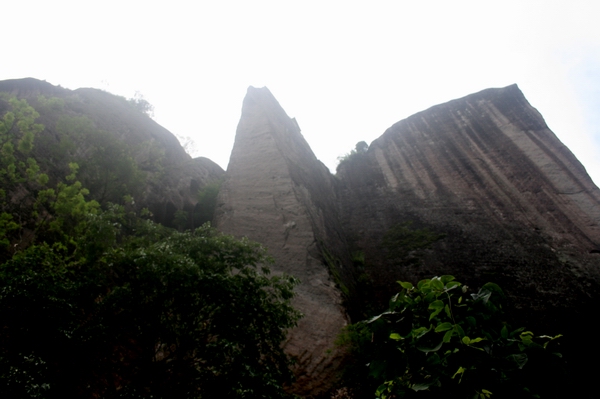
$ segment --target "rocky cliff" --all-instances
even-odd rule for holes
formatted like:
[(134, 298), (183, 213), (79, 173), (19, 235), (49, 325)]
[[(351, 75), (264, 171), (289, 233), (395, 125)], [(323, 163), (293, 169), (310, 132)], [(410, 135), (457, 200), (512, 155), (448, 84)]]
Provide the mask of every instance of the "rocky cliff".
[[(237, 235), (245, 235), (268, 246), (279, 271), (293, 274), (302, 280), (296, 303), (306, 316), (287, 342), (287, 350), (299, 359), (297, 393), (315, 395), (327, 389), (339, 358), (327, 354), (339, 329), (348, 321), (348, 314), (362, 315), (357, 299), (383, 303), (397, 288), (396, 279), (412, 281), (448, 273), (473, 287), (493, 280), (509, 293), (518, 319), (550, 332), (577, 332), (600, 297), (600, 192), (577, 160), (549, 129), (540, 114), (530, 105), (516, 85), (500, 89), (490, 89), (434, 107), (395, 124), (369, 146), (368, 151), (354, 154), (342, 162), (335, 177), (318, 161), (302, 137), (296, 121), (289, 118), (267, 89), (248, 89), (226, 179), (220, 194), (216, 223), (221, 230)], [(400, 262), (384, 244), (386, 234), (398, 227), (429, 232), (438, 239), (420, 262)], [(581, 349), (572, 337), (564, 344), (568, 353), (576, 353)], [(372, 296), (365, 296), (360, 282), (367, 280)]]
[[(518, 295), (526, 295), (533, 303), (532, 309), (540, 310), (566, 306), (563, 297), (588, 297), (587, 283), (597, 286), (600, 262), (600, 193), (578, 161), (548, 128), (541, 116), (527, 101), (517, 86), (513, 85), (502, 89), (491, 89), (437, 106), (397, 123), (371, 144), (368, 152), (340, 165), (338, 175), (340, 183), (339, 195), (343, 224), (353, 239), (352, 245), (365, 251), (368, 262), (380, 270), (372, 273), (384, 285), (383, 276), (412, 280), (436, 274), (452, 274), (476, 284), (493, 279)], [(423, 264), (409, 269), (395, 269), (379, 246), (381, 238), (393, 225), (407, 221), (443, 234), (447, 237), (438, 242)], [(584, 287), (576, 282), (586, 280)]]
[[(198, 190), (223, 178), (213, 224), (226, 233), (248, 237), (265, 245), (274, 259), (274, 273), (290, 273), (301, 280), (294, 303), (305, 315), (284, 345), (288, 353), (296, 358), (297, 383), (290, 389), (303, 397), (324, 395), (334, 384), (344, 359), (333, 343), (342, 326), (384, 309), (388, 297), (398, 289), (396, 279), (415, 281), (448, 273), (474, 288), (491, 280), (507, 291), (515, 317), (536, 332), (563, 334), (563, 353), (575, 376), (574, 387), (589, 386), (595, 371), (585, 359), (600, 356), (600, 350), (594, 347), (596, 328), (593, 316), (600, 298), (600, 192), (576, 158), (551, 132), (539, 113), (530, 105), (516, 85), (500, 89), (490, 89), (433, 107), (395, 124), (365, 150), (352, 154), (340, 164), (334, 177), (314, 155), (295, 121), (288, 116), (267, 88), (248, 88), (227, 173), (207, 158), (190, 159), (172, 134), (122, 98), (94, 89), (66, 90), (32, 78), (0, 82), (0, 91), (25, 99), (41, 114), (39, 121), (45, 125), (34, 150), (39, 163), (52, 176), (64, 177), (67, 160), (81, 160), (94, 196), (110, 200), (110, 193), (136, 192), (136, 202), (151, 209), (159, 222), (172, 225), (179, 209), (192, 216), (190, 223), (178, 227), (194, 227)], [(399, 232), (412, 239), (417, 234), (434, 242), (429, 249), (419, 251), (390, 245), (389, 234)]]
[(343, 262), (339, 262), (347, 253), (335, 202), (334, 179), (324, 165), (318, 161), (302, 136), (295, 120), (289, 118), (267, 88), (258, 89), (250, 87), (246, 96), (227, 173), (219, 195), (215, 224), (218, 229), (237, 236), (245, 236), (266, 245), (275, 260), (275, 271), (294, 275), (301, 280), (295, 303), (304, 315), (297, 328), (292, 332), (286, 345), (287, 350), (297, 361), (297, 382), (295, 392), (302, 395), (322, 393), (327, 390), (336, 373), (339, 360), (335, 351), (331, 352), (336, 335), (348, 321), (336, 280), (344, 278)]

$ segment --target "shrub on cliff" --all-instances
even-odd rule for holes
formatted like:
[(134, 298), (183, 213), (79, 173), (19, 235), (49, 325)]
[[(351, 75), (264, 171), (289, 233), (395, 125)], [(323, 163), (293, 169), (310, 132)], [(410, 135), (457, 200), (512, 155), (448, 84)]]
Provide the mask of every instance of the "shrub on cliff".
[(367, 143), (363, 141), (359, 141), (355, 146), (355, 149), (352, 149), (350, 152), (338, 157), (338, 164), (336, 168), (337, 169), (339, 169), (340, 165), (352, 159), (354, 159), (366, 153), (369, 147)]
[(360, 373), (369, 374), (367, 385), (376, 388), (377, 398), (421, 398), (440, 397), (465, 398), (514, 398), (555, 396), (553, 390), (557, 381), (564, 380), (562, 359), (555, 349), (557, 336), (537, 336), (523, 328), (512, 329), (503, 310), (505, 300), (503, 292), (496, 284), (488, 283), (477, 292), (468, 295), (468, 288), (455, 280), (451, 275), (421, 280), (416, 287), (408, 282), (399, 282), (403, 289), (391, 299), (388, 311), (366, 321), (350, 326), (341, 338), (341, 342), (347, 344), (359, 364), (367, 364), (366, 369), (354, 370), (355, 378), (365, 380)]

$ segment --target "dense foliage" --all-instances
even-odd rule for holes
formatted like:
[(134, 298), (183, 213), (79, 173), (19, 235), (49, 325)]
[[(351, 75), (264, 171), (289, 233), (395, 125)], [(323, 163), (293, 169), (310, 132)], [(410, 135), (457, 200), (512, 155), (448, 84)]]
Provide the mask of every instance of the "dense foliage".
[[(49, 179), (30, 155), (35, 135), (44, 128), (34, 123), (38, 113), (23, 100), (3, 98), (7, 109), (0, 124), (0, 144), (4, 155), (0, 167), (0, 243), (3, 247), (0, 262), (0, 397), (85, 398), (137, 397), (172, 398), (274, 398), (286, 396), (283, 388), (292, 378), (288, 359), (280, 347), (287, 330), (295, 325), (300, 315), (290, 304), (296, 279), (285, 275), (271, 276), (265, 250), (257, 244), (217, 233), (207, 224), (193, 231), (176, 231), (161, 226), (135, 213), (132, 197), (124, 190), (131, 184), (115, 185), (109, 181), (102, 184), (111, 190), (109, 196), (96, 192), (96, 196), (121, 199), (121, 205), (88, 200), (88, 191), (78, 179), (80, 165), (71, 162), (67, 176)], [(99, 165), (82, 165), (89, 178), (99, 171), (105, 149), (91, 146), (92, 161)], [(78, 138), (77, 126), (87, 129), (88, 121), (70, 119), (68, 126), (72, 131), (69, 137)], [(102, 132), (87, 130), (91, 139), (105, 144)], [(124, 163), (125, 176), (137, 176)], [(61, 107), (57, 101), (44, 105)]]
[(496, 284), (487, 283), (477, 292), (468, 294), (468, 288), (455, 280), (451, 275), (421, 280), (416, 287), (408, 282), (399, 282), (403, 289), (390, 300), (389, 310), (366, 321), (350, 326), (339, 341), (349, 347), (359, 365), (368, 365), (351, 370), (353, 381), (363, 383), (359, 388), (375, 391), (378, 398), (429, 398), (438, 397), (461, 398), (514, 398), (555, 396), (553, 391), (564, 376), (560, 354), (554, 353), (557, 336), (537, 336), (523, 328), (512, 328), (504, 311), (504, 294)]
[(338, 165), (336, 169), (339, 169), (340, 165), (352, 159), (355, 159), (360, 156), (366, 154), (367, 151), (369, 146), (368, 145), (365, 141), (360, 141), (355, 145), (355, 149), (352, 149), (350, 152), (338, 157)]
[[(0, 377), (6, 393), (18, 397), (40, 393), (44, 397), (78, 396), (91, 397), (99, 394), (105, 397), (212, 397), (215, 392), (224, 397), (281, 397), (283, 384), (291, 378), (286, 358), (280, 346), (287, 329), (295, 325), (298, 315), (290, 305), (295, 279), (284, 276), (270, 276), (267, 268), (256, 266), (266, 260), (263, 249), (256, 244), (222, 235), (205, 226), (193, 232), (180, 233), (165, 230), (148, 221), (135, 220), (127, 222), (122, 207), (92, 217), (85, 236), (77, 240), (78, 256), (69, 255), (57, 247), (43, 244), (31, 246), (0, 267), (0, 319), (3, 327), (0, 336)], [(135, 236), (126, 236), (126, 230), (135, 230)]]

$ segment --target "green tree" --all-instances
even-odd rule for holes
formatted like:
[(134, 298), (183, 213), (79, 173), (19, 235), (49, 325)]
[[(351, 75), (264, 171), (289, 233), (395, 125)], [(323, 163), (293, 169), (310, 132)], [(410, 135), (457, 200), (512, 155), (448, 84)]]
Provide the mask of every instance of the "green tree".
[(196, 206), (194, 222), (198, 225), (200, 225), (206, 222), (211, 222), (214, 216), (217, 203), (217, 197), (223, 181), (215, 181), (209, 183), (199, 191), (197, 197), (198, 201)]
[(137, 110), (151, 117), (155, 116), (154, 115), (154, 106), (147, 100), (141, 92), (136, 91), (133, 98), (128, 99), (129, 104)]
[(503, 310), (506, 306), (503, 292), (496, 284), (487, 283), (476, 293), (468, 294), (468, 288), (455, 280), (451, 275), (421, 280), (416, 287), (408, 282), (399, 282), (403, 289), (391, 299), (389, 309), (384, 313), (350, 327), (340, 339), (340, 343), (347, 345), (362, 364), (369, 364), (363, 375), (369, 375), (366, 385), (375, 390), (377, 398), (428, 398), (439, 397), (464, 398), (515, 398), (555, 396), (560, 381), (565, 381), (564, 368), (560, 356), (552, 350), (560, 336), (537, 336), (523, 328), (512, 329)]
[[(0, 158), (1, 195), (0, 200), (0, 241), (11, 246), (0, 258), (0, 396), (58, 398), (162, 397), (201, 398), (221, 397), (244, 398), (277, 398), (286, 396), (283, 388), (292, 378), (288, 359), (281, 347), (288, 329), (295, 325), (300, 315), (290, 304), (296, 279), (285, 275), (271, 276), (265, 250), (257, 244), (217, 233), (207, 225), (195, 230), (180, 233), (154, 223), (132, 212), (132, 196), (117, 192), (125, 205), (116, 205), (106, 201), (101, 209), (97, 201), (87, 199), (89, 192), (78, 179), (81, 173), (79, 165), (71, 161), (63, 177), (55, 177), (51, 183), (31, 155), (35, 135), (45, 128), (35, 123), (38, 114), (23, 100), (3, 96), (0, 100), (0, 111), (4, 112), (0, 127), (0, 150), (8, 156)], [(78, 124), (67, 124), (74, 139), (91, 127), (86, 119), (77, 119)], [(102, 176), (99, 169), (96, 177), (88, 165), (86, 171), (91, 183)], [(99, 133), (98, 148), (107, 141)], [(61, 107), (59, 101), (44, 106)], [(69, 151), (84, 148), (74, 145)], [(122, 191), (132, 186), (123, 184)]]
[(355, 145), (355, 149), (351, 150), (350, 152), (339, 157), (338, 158), (338, 167), (344, 162), (356, 158), (361, 155), (366, 154), (367, 151), (369, 146), (368, 145), (365, 141), (360, 141)]
[(76, 250), (71, 252), (63, 247), (44, 244), (31, 246), (0, 267), (0, 391), (4, 397), (86, 397), (277, 398), (286, 396), (282, 387), (291, 381), (289, 362), (281, 347), (287, 330), (295, 325), (299, 315), (290, 304), (296, 280), (290, 276), (270, 276), (264, 249), (257, 244), (223, 235), (206, 226), (191, 232), (180, 233), (128, 214), (122, 206), (111, 206), (109, 210), (89, 216), (86, 233), (76, 239)]
[(51, 182), (47, 174), (43, 173), (36, 159), (32, 156), (35, 138), (44, 129), (43, 125), (34, 122), (40, 116), (25, 100), (3, 94), (0, 97), (0, 107), (6, 110), (0, 122), (0, 143), (2, 154), (0, 160), (0, 243), (5, 251), (0, 252), (0, 261), (8, 258), (16, 252), (26, 247), (36, 240), (55, 240), (54, 235), (63, 235), (69, 230), (68, 234), (74, 235), (84, 215), (95, 211), (98, 207), (98, 203), (84, 199), (90, 193), (76, 178), (79, 166), (75, 163), (68, 163), (68, 171), (64, 179)]
[(20, 228), (22, 223), (29, 219), (31, 215), (25, 214), (24, 210), (32, 206), (32, 198), (26, 198), (27, 191), (45, 184), (48, 180), (48, 176), (42, 173), (36, 161), (31, 155), (35, 135), (43, 130), (43, 126), (34, 122), (40, 116), (27, 102), (1, 93), (0, 98), (0, 109), (6, 109), (0, 123), (0, 245), (7, 246), (11, 241), (11, 234)]
[(94, 199), (101, 204), (111, 203), (122, 203), (123, 196), (127, 194), (139, 199), (143, 194), (147, 176), (139, 168), (129, 147), (123, 141), (111, 133), (97, 128), (87, 116), (61, 116), (56, 125), (56, 130), (59, 134), (59, 142), (55, 151), (61, 158), (65, 158), (79, 165), (79, 172), (78, 176), (82, 183), (90, 192), (90, 198)]

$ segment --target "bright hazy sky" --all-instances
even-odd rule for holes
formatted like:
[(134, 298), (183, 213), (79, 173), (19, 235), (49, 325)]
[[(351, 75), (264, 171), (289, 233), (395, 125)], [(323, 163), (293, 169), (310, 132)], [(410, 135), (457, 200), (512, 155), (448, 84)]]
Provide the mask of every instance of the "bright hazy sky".
[(226, 169), (240, 115), (242, 101), (248, 86), (268, 87), (291, 117), (296, 117), (304, 136), (317, 156), (334, 172), (338, 157), (351, 150), (358, 141), (371, 142), (396, 122), (426, 108), (491, 87), (503, 87), (516, 82), (532, 105), (541, 112), (549, 126), (584, 165), (598, 186), (600, 180), (600, 0), (441, 1), (231, 1), (23, 1), (5, 1), (1, 7), (3, 39), (1, 49), (0, 80), (32, 76), (66, 88), (97, 87), (130, 98), (139, 90), (155, 107), (155, 120), (180, 137), (191, 137), (196, 143), (194, 154), (208, 157)]

